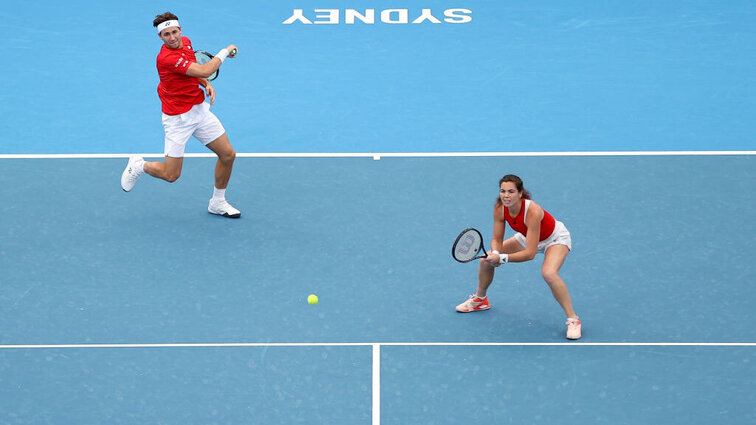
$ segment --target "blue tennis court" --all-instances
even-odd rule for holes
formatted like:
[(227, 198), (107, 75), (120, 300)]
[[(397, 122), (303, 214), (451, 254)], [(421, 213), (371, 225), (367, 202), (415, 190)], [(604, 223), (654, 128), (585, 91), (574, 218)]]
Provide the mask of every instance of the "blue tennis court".
[[(37, 10), (11, 4), (1, 12), (0, 44), (24, 58), (35, 45), (56, 41), (42, 61), (13, 62), (0, 105), (0, 197), (6, 200), (0, 211), (0, 424), (93, 423), (441, 424), (472, 420), (491, 423), (736, 424), (756, 421), (752, 394), (756, 389), (755, 272), (754, 120), (754, 5), (748, 2), (557, 2), (434, 1), (410, 6), (342, 1), (327, 3), (307, 2), (221, 2), (210, 10), (192, 0), (179, 6), (85, 4), (81, 13), (44, 1)], [(238, 221), (207, 214), (216, 159), (192, 139), (181, 178), (171, 185), (145, 175), (128, 194), (117, 183), (130, 153), (160, 159), (163, 139), (154, 59), (160, 45), (150, 21), (165, 8), (177, 14), (194, 45), (211, 50), (235, 43), (241, 54), (221, 67), (214, 108), (238, 153), (227, 196), (244, 213)], [(460, 229), (473, 226), (490, 238), (498, 178), (509, 173), (520, 175), (535, 199), (568, 226), (574, 246), (561, 272), (584, 326), (581, 341), (565, 340), (564, 315), (540, 275), (541, 259), (501, 267), (489, 292), (491, 311), (457, 314), (453, 307), (475, 291), (477, 265), (455, 263), (449, 249)], [(346, 23), (347, 16), (366, 15), (374, 9), (375, 23)], [(304, 300), (313, 292), (321, 299), (314, 307)]]

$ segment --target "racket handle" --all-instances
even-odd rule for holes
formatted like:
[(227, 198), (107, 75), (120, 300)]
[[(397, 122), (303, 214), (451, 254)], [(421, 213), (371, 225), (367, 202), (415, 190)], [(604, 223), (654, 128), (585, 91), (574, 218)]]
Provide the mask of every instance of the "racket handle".
[(235, 56), (237, 54), (238, 50), (235, 48), (231, 50), (230, 54), (231, 56)]

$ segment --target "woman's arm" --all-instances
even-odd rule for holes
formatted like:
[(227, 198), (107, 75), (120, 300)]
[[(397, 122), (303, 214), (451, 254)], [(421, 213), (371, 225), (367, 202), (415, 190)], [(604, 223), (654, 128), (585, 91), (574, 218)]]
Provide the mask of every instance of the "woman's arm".
[(501, 252), (503, 245), (503, 240), (505, 232), (506, 224), (505, 220), (503, 218), (503, 214), (501, 214), (501, 208), (505, 208), (500, 204), (494, 208), (494, 214), (493, 234), (491, 244), (491, 250)]
[(525, 223), (527, 227), (526, 244), (526, 248), (523, 250), (509, 255), (508, 262), (523, 262), (532, 260), (537, 253), (538, 246), (540, 235), (540, 228), (544, 213), (542, 208), (536, 203), (531, 201), (527, 214), (525, 218)]

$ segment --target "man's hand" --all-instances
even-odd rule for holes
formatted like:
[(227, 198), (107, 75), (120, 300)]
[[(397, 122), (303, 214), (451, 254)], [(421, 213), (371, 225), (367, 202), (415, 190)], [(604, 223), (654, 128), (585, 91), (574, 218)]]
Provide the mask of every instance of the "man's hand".
[(212, 85), (208, 82), (205, 87), (206, 94), (210, 99), (210, 104), (212, 105), (214, 104), (215, 94), (216, 94), (214, 89)]

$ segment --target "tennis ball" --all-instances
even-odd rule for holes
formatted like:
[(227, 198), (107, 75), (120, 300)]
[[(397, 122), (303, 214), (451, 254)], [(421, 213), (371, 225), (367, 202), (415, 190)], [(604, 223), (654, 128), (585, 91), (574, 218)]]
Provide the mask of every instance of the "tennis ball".
[(308, 303), (312, 305), (314, 305), (318, 303), (318, 298), (316, 295), (312, 294), (310, 294), (307, 298)]

